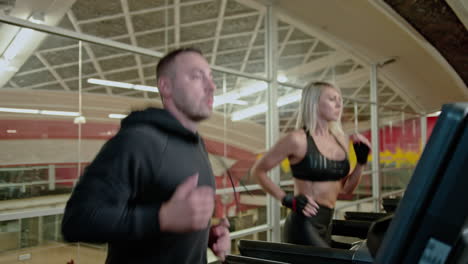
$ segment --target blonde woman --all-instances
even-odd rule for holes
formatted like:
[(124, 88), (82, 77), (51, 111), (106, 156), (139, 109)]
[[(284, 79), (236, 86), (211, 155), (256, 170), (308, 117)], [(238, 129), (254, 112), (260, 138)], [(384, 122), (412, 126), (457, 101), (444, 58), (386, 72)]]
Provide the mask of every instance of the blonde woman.
[[(354, 146), (358, 163), (351, 173), (348, 158), (348, 139), (343, 132), (341, 126), (341, 116), (343, 108), (341, 93), (338, 88), (329, 83), (323, 82), (315, 82), (308, 85), (303, 89), (300, 110), (295, 130), (282, 137), (252, 168), (252, 173), (264, 190), (281, 202), (285, 206), (292, 209), (286, 220), (284, 231), (284, 242), (323, 247), (329, 247), (331, 240), (331, 223), (337, 198), (340, 193), (352, 193), (358, 184), (370, 150), (370, 143), (366, 138), (358, 134), (351, 136)], [(289, 159), (294, 180), (294, 194), (287, 194), (267, 177), (267, 172), (279, 164), (285, 158)]]

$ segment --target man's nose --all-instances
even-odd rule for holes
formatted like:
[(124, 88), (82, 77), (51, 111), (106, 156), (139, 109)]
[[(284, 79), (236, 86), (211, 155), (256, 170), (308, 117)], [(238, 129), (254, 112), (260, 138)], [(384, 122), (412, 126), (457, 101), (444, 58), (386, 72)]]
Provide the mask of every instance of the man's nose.
[(216, 90), (216, 84), (215, 84), (213, 79), (209, 78), (207, 78), (206, 85), (206, 86), (208, 90), (213, 92), (214, 91)]

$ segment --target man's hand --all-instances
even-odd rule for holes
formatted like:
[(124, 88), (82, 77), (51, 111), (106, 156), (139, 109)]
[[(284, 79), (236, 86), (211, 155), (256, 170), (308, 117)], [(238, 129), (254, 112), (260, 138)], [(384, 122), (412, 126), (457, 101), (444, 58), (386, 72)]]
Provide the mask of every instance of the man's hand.
[(231, 241), (228, 228), (229, 227), (229, 223), (226, 218), (223, 218), (219, 224), (212, 226), (210, 230), (209, 241), (209, 246), (215, 255), (222, 261), (224, 261), (226, 255), (228, 254), (231, 247)]
[(170, 232), (181, 233), (195, 231), (203, 229), (207, 227), (213, 213), (214, 207), (214, 190), (208, 186), (197, 187), (198, 179), (198, 173), (196, 173), (179, 185), (170, 200), (162, 204), (159, 213), (160, 230)]

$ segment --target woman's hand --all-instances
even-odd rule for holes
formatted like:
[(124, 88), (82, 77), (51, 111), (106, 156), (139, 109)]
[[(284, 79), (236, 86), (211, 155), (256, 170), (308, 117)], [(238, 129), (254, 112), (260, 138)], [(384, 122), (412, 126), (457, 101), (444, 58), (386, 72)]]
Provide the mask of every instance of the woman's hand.
[(350, 137), (353, 142), (353, 145), (355, 152), (358, 164), (365, 165), (367, 162), (369, 153), (371, 149), (371, 145), (368, 139), (363, 136), (364, 135), (358, 134), (354, 134), (350, 136)]
[(307, 195), (300, 194), (296, 196), (294, 196), (290, 193), (285, 195), (282, 200), (282, 203), (284, 206), (289, 208), (296, 212), (302, 213), (304, 215), (308, 217), (312, 216), (317, 214), (319, 206), (314, 200), (311, 196)]
[(369, 140), (364, 136), (362, 134), (356, 133), (351, 135), (350, 138), (353, 143), (359, 143), (357, 142), (363, 143), (369, 147), (370, 148), (371, 148), (371, 144)]

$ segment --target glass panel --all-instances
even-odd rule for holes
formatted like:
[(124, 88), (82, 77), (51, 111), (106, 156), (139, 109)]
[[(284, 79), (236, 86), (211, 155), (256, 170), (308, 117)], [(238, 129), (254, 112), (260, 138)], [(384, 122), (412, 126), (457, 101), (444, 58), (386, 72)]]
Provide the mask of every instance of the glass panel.
[[(1, 70), (3, 85), (5, 89), (0, 100), (0, 144), (2, 149), (11, 150), (0, 154), (0, 200), (9, 200), (58, 194), (69, 193), (73, 184), (63, 174), (63, 170), (73, 170), (76, 166), (78, 145), (76, 144), (77, 126), (72, 122), (78, 114), (78, 97), (72, 93), (67, 96), (62, 92), (75, 90), (78, 82), (76, 75), (78, 67), (76, 60), (78, 55), (77, 41), (69, 42), (70, 45), (55, 49), (40, 45), (51, 41), (51, 36), (28, 29), (18, 29), (13, 41), (21, 36), (31, 38), (35, 40), (26, 43), (34, 43), (23, 47), (16, 47), (15, 54), (9, 61), (3, 54), (4, 66)], [(55, 42), (62, 42), (65, 38), (53, 37)], [(76, 168), (73, 177), (76, 177)], [(6, 49), (11, 50), (11, 45)]]
[(21, 219), (21, 231), (20, 244), (20, 248), (24, 248), (36, 246), (41, 242), (41, 239), (39, 229), (39, 218), (27, 218), (25, 219)]
[[(77, 127), (73, 122), (78, 115), (78, 97), (72, 92), (77, 90), (78, 48), (77, 41), (71, 41), (61, 37), (54, 37), (28, 29), (16, 28), (17, 33), (12, 39), (12, 44), (18, 39), (24, 40), (29, 45), (8, 46), (0, 59), (4, 64), (0, 63), (1, 73), (1, 86), (5, 88), (0, 99), (0, 148), (10, 150), (0, 153), (0, 200), (11, 200), (69, 193), (73, 184), (72, 178), (76, 178), (76, 168), (78, 144), (76, 140), (78, 133)], [(75, 171), (73, 177), (63, 177), (63, 171)], [(54, 42), (61, 48), (51, 48), (43, 45)], [(68, 45), (60, 46), (66, 40)]]
[(42, 217), (42, 243), (45, 244), (53, 244), (53, 242), (57, 242), (62, 240), (61, 232), (60, 229), (61, 223), (61, 219), (62, 218), (57, 215), (48, 215), (50, 216), (46, 216)]
[[(161, 107), (158, 93), (151, 91), (155, 86), (155, 67), (158, 59), (103, 46), (35, 32), (32, 43), (10, 64), (1, 63), (5, 90), (0, 99), (0, 107), (34, 109), (28, 113), (0, 112), (0, 143), (3, 149), (9, 149), (0, 158), (0, 199), (21, 201), (33, 207), (32, 201), (47, 205), (64, 204), (84, 167), (90, 163), (103, 144), (118, 131), (120, 119), (132, 110), (153, 106)], [(178, 44), (200, 47), (212, 64), (264, 76), (264, 13), (231, 0), (226, 1), (226, 7), (221, 6), (219, 1), (181, 2), (179, 28), (175, 30), (173, 1), (126, 1), (106, 7), (97, 6), (86, 13), (87, 0), (77, 0), (59, 23), (60, 27), (164, 52)], [(248, 172), (260, 153), (265, 150), (265, 111), (239, 120), (233, 120), (234, 113), (265, 103), (266, 83), (221, 73), (213, 72), (218, 89), (215, 95), (220, 96), (212, 118), (200, 126), (200, 132), (206, 141), (211, 160), (215, 171), (217, 186), (221, 191), (217, 196), (216, 218), (227, 217), (231, 223), (231, 231), (238, 231), (267, 223), (265, 197)], [(5, 263), (2, 258), (17, 260), (21, 254), (33, 254), (32, 263), (47, 262), (46, 258), (52, 256), (63, 263), (92, 256), (96, 262), (104, 262), (106, 245), (64, 244), (60, 229), (62, 215), (47, 215), (1, 222), (0, 240), (9, 242), (2, 243), (0, 263)], [(150, 92), (113, 86), (98, 80), (146, 86)], [(231, 187), (226, 170), (232, 174), (236, 188), (236, 194), (229, 191)], [(194, 37), (194, 34), (204, 34), (213, 29), (219, 33), (204, 38)], [(224, 9), (223, 23), (218, 24), (218, 9)], [(84, 119), (78, 118), (79, 100), (81, 100)], [(192, 21), (184, 14), (189, 11), (198, 18)], [(136, 34), (129, 36), (127, 27), (132, 25)], [(128, 2), (128, 13), (118, 13), (127, 8), (120, 5)], [(67, 111), (59, 113), (40, 112), (40, 110)], [(12, 27), (15, 35), (25, 30)], [(235, 204), (236, 197), (240, 203), (239, 209)], [(153, 14), (164, 15), (164, 20)], [(18, 200), (32, 197), (36, 200)], [(78, 93), (81, 84), (82, 93)], [(234, 30), (240, 26), (242, 30)]]
[(0, 263), (15, 263), (19, 260), (31, 260), (27, 263), (50, 263), (52, 259), (56, 263), (67, 263), (72, 260), (77, 261), (78, 258), (85, 263), (104, 263), (107, 249), (105, 245), (94, 245), (83, 243), (64, 244), (60, 232), (62, 215), (49, 215), (49, 216), (29, 218), (17, 220), (0, 222), (0, 258)]
[(382, 180), (382, 188), (384, 192), (394, 190), (405, 189), (410, 179), (422, 152), (421, 141), (421, 125), (419, 116), (411, 113), (399, 111), (393, 108), (384, 107), (380, 111), (382, 117), (381, 128), (381, 136), (382, 148), (380, 156), (383, 175)]
[(19, 220), (11, 220), (9, 221), (4, 221), (0, 222), (0, 253), (2, 256), (4, 251), (5, 253), (6, 251), (18, 249), (20, 246), (20, 231), (21, 229)]
[[(26, 209), (29, 216), (35, 213), (39, 214), (43, 213), (38, 207), (47, 208), (64, 205), (78, 176), (78, 127), (74, 122), (79, 113), (77, 90), (78, 86), (78, 63), (79, 53), (77, 41), (36, 32), (29, 29), (15, 28), (15, 34), (9, 39), (2, 39), (1, 45), (10, 42), (0, 59), (1, 87), (5, 88), (0, 99), (0, 148), (4, 150), (0, 156), (0, 199), (4, 209), (1, 213), (16, 214), (21, 215)], [(64, 263), (70, 260), (70, 256), (76, 259), (76, 250), (63, 253), (68, 246), (63, 246), (60, 231), (61, 216), (45, 214), (45, 216), (24, 218), (1, 222), (2, 231), (0, 233), (1, 244), (0, 263), (12, 263), (22, 259), (34, 263), (48, 263), (47, 258), (59, 259)], [(83, 66), (85, 74), (95, 74), (97, 70), (91, 62)], [(19, 39), (28, 45), (11, 45)], [(89, 61), (89, 56), (85, 53), (83, 57)]]
[[(342, 126), (346, 135), (350, 136), (353, 134), (359, 133), (371, 141), (370, 103), (348, 97), (344, 97), (343, 103)], [(372, 196), (371, 154), (369, 153), (368, 162), (363, 171), (361, 177), (359, 184), (352, 194), (339, 194), (335, 210), (335, 219), (343, 219), (345, 211), (373, 211), (372, 207), (362, 205), (354, 205), (354, 201), (370, 197)], [(348, 143), (349, 152), (348, 157), (351, 165), (350, 172), (352, 172), (357, 164), (357, 159), (351, 139)], [(342, 94), (346, 93), (356, 89), (350, 88), (342, 88)], [(367, 90), (364, 86), (360, 91)]]
[[(360, 133), (370, 141), (371, 139), (371, 135), (370, 104), (362, 101), (355, 101), (351, 99), (345, 99), (344, 102), (343, 125), (345, 132), (349, 135)], [(369, 153), (368, 162), (361, 177), (361, 181), (351, 197), (343, 197), (343, 199), (350, 200), (356, 200), (368, 197), (372, 195), (372, 175), (370, 174), (372, 157)], [(357, 163), (357, 159), (352, 142), (351, 140), (348, 145), (349, 149), (349, 157), (351, 165), (351, 172)]]

